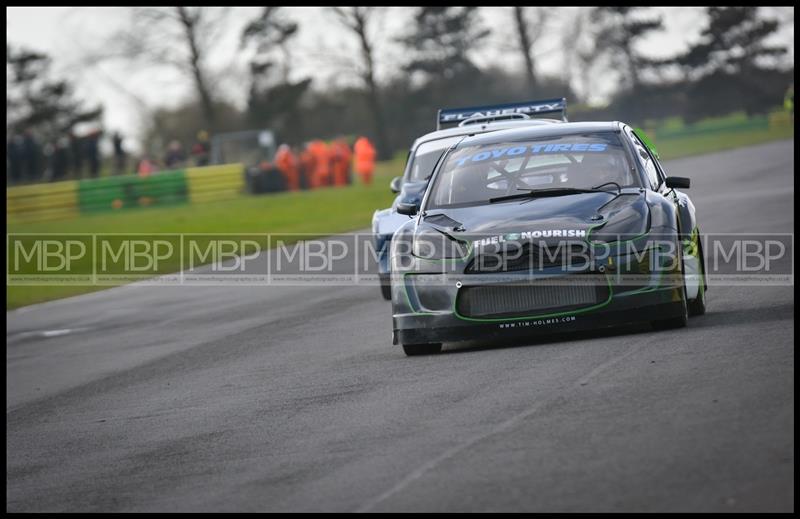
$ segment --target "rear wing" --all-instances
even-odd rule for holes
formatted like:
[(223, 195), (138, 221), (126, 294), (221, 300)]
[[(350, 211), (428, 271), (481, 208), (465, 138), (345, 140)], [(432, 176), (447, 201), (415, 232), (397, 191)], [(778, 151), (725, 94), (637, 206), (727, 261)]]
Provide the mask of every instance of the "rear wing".
[(562, 122), (567, 122), (567, 104), (565, 98), (557, 98), (553, 99), (504, 104), (457, 108), (438, 109), (436, 130), (439, 130), (446, 126), (460, 124), (464, 122), (486, 122), (494, 120), (524, 118), (529, 118), (535, 115), (554, 113), (560, 113)]

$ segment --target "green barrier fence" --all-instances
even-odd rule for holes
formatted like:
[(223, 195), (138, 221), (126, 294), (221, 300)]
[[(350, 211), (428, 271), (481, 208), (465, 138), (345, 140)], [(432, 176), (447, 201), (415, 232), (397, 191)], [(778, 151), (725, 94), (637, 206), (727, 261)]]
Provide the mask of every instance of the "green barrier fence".
[(78, 203), (80, 211), (87, 213), (110, 211), (138, 207), (172, 205), (186, 203), (188, 199), (188, 191), (185, 170), (163, 172), (149, 177), (123, 176), (80, 181), (78, 191)]
[(243, 166), (239, 164), (227, 164), (181, 170), (164, 171), (145, 177), (133, 175), (10, 187), (6, 190), (7, 206), (7, 217), (9, 222), (32, 222), (76, 217), (80, 214), (93, 214), (144, 207), (202, 203), (239, 196), (244, 190)]

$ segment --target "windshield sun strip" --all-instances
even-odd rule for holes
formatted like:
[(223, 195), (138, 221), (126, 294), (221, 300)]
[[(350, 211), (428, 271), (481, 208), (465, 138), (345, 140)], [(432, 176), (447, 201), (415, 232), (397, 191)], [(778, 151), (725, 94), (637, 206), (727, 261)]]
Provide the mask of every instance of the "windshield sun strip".
[[(641, 180), (630, 167), (630, 159), (624, 144), (616, 131), (610, 131), (589, 134), (564, 135), (532, 140), (530, 139), (472, 146), (456, 151), (463, 151), (472, 148), (479, 150), (492, 146), (497, 146), (535, 143), (545, 141), (572, 137), (589, 138), (607, 134), (616, 136), (616, 141), (605, 139), (596, 139), (603, 142), (586, 142), (586, 144), (602, 143), (609, 144), (614, 153), (621, 154), (618, 160), (624, 171), (623, 175), (633, 177), (613, 182), (619, 185), (615, 191), (621, 191), (620, 187), (640, 187), (637, 183)], [(432, 198), (426, 206), (426, 210), (453, 207), (467, 207), (487, 204), (489, 199), (483, 199), (458, 202), (454, 200), (454, 189), (457, 175), (450, 174), (447, 180), (437, 177), (426, 194), (426, 199)], [(524, 161), (516, 171), (507, 173), (519, 180), (523, 176), (530, 176), (531, 171), (527, 167), (536, 154), (529, 153), (524, 156)], [(451, 146), (440, 158), (437, 164), (436, 170), (443, 170), (448, 166), (451, 154), (461, 144), (460, 140), (456, 145)], [(501, 173), (507, 171), (495, 161), (488, 162), (487, 167), (499, 173), (496, 182), (505, 180), (519, 184), (514, 180), (506, 177)], [(565, 157), (569, 164), (579, 163), (576, 157), (583, 157), (586, 153), (583, 149), (578, 152), (568, 153), (553, 153), (554, 157), (558, 155)], [(436, 192), (443, 189), (447, 191), (445, 203), (436, 203), (435, 198)], [(438, 183), (443, 180), (448, 183), (444, 186)], [(558, 175), (557, 171), (551, 171), (550, 175)], [(549, 163), (546, 167), (551, 167), (555, 164)]]

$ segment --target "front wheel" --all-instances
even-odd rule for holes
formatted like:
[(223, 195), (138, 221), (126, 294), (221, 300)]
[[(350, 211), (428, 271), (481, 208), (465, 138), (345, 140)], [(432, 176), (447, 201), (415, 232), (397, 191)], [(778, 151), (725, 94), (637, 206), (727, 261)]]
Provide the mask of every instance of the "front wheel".
[(380, 285), (381, 292), (382, 296), (385, 300), (391, 300), (391, 285), (389, 281), (387, 280), (385, 281), (381, 280)]
[(683, 249), (680, 240), (678, 242), (678, 257), (681, 258), (681, 269), (682, 291), (681, 306), (682, 310), (679, 316), (671, 318), (651, 321), (651, 326), (656, 330), (663, 330), (683, 328), (687, 326), (689, 313), (687, 302), (687, 294), (685, 282), (685, 270), (682, 262), (683, 254)]
[(442, 348), (442, 343), (432, 343), (430, 344), (403, 344), (403, 349), (406, 355), (408, 356), (431, 355), (440, 353)]
[(706, 301), (705, 286), (706, 282), (705, 277), (704, 253), (698, 236), (699, 261), (700, 277), (697, 297), (695, 299), (688, 302), (688, 311), (690, 316), (697, 316), (705, 314), (706, 310)]

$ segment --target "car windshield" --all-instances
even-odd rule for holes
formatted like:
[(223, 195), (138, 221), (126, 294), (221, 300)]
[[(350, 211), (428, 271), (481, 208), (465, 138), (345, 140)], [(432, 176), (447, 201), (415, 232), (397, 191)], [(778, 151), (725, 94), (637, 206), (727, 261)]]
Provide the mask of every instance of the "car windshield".
[(584, 135), (567, 135), (537, 140), (497, 143), (466, 147), (455, 150), (447, 157), (433, 185), (427, 209), (486, 204), (490, 199), (542, 189), (586, 189), (612, 182), (624, 187), (640, 185), (638, 177), (631, 168), (619, 137), (614, 131)]
[(436, 163), (444, 152), (452, 145), (462, 140), (465, 136), (461, 136), (449, 137), (426, 142), (417, 147), (409, 165), (408, 181), (413, 182), (423, 181), (430, 176)]

